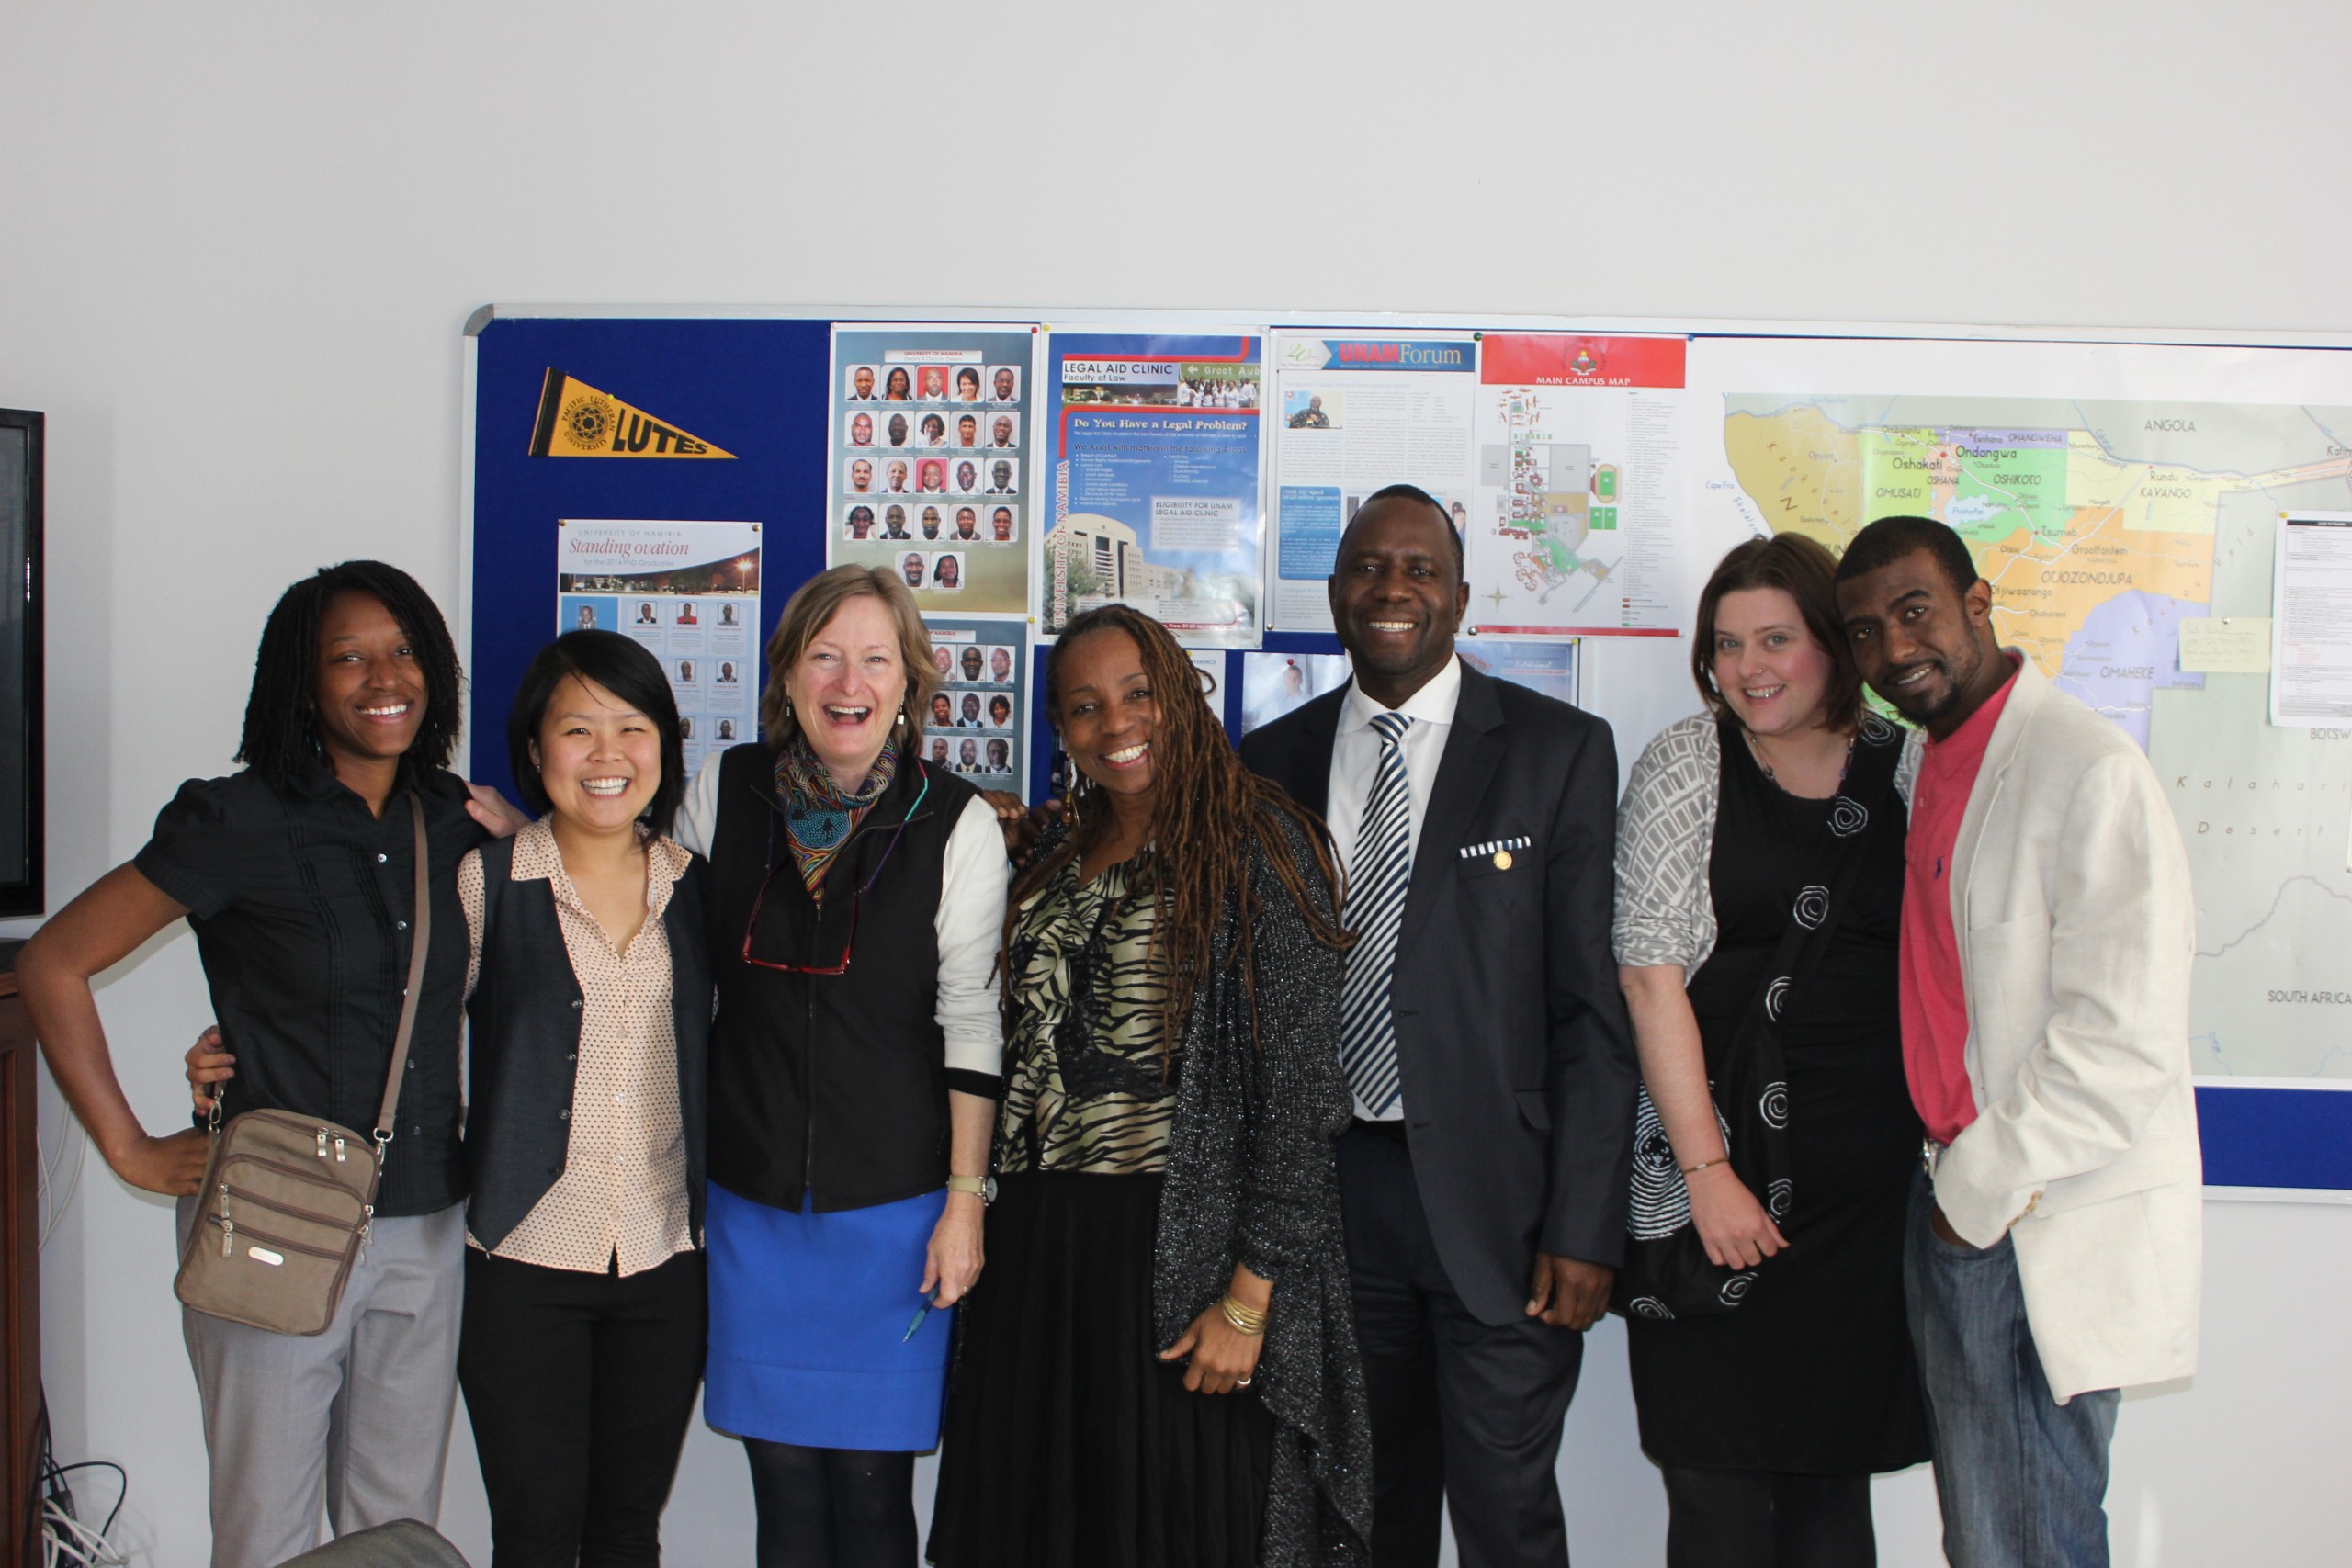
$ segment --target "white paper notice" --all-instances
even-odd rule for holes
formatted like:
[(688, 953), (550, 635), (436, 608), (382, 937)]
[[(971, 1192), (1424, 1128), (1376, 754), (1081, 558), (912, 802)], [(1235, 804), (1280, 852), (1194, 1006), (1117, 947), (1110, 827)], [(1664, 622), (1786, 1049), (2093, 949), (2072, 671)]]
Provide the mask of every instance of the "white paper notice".
[(2269, 671), (2273, 621), (2267, 616), (2187, 616), (2178, 621), (2179, 667), (2184, 673), (2264, 673)]
[(2279, 726), (2339, 727), (2352, 725), (2352, 513), (2281, 513), (2273, 580), (2271, 721)]

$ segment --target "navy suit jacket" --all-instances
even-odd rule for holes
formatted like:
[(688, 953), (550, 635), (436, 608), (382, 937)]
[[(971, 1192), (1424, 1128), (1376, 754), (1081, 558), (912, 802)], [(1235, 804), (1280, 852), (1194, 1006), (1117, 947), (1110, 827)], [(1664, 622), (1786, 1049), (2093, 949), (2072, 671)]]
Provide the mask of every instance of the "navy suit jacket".
[[(1611, 943), (1617, 771), (1612, 734), (1605, 722), (1575, 707), (1464, 667), (1459, 702), (1418, 841), (1391, 989), (1407, 1129), (1416, 1179), (1437, 1247), (1456, 1292), (1480, 1320), (1497, 1325), (1522, 1316), (1537, 1251), (1614, 1266), (1622, 1257), (1638, 1066)], [(1244, 738), (1243, 761), (1321, 815), (1345, 687)], [(1499, 864), (1494, 844), (1515, 844)]]

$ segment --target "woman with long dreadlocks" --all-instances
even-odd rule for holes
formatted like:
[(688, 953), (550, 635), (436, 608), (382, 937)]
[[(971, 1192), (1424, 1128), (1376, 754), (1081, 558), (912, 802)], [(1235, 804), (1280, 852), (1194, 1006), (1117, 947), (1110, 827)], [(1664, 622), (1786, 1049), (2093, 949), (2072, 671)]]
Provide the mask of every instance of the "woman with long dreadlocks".
[(1371, 1516), (1368, 1427), (1342, 1249), (1332, 1142), (1350, 1116), (1337, 1054), (1343, 933), (1336, 915), (1336, 874), (1322, 826), (1274, 786), (1243, 769), (1204, 697), (1189, 659), (1156, 621), (1115, 604), (1077, 616), (1048, 657), (1046, 705), (1078, 773), (1060, 843), (1044, 842), (1014, 886), (1001, 959), (1008, 994), (1007, 1091), (998, 1122), (989, 1286), (967, 1306), (929, 1555), (942, 1568), (1304, 1568), (1363, 1562)]
[(160, 814), (149, 843), (49, 920), (19, 959), (21, 985), (56, 1082), (111, 1168), (136, 1188), (179, 1196), (182, 1235), (198, 1221), (195, 1197), (209, 1150), (202, 1132), (147, 1136), (118, 1081), (89, 982), (174, 921), (187, 918), (237, 1078), (221, 1092), (226, 1115), (271, 1109), (368, 1129), (379, 1114), (413, 941), (416, 823), (424, 828), (431, 933), (395, 1134), (387, 1145), (368, 1241), (323, 1334), (282, 1335), (183, 1308), (185, 1337), (198, 1385), (209, 1456), (213, 1568), (261, 1568), (311, 1550), (323, 1508), (336, 1533), (436, 1514), (455, 1385), (464, 1244), (459, 1037), (469, 956), (456, 871), (485, 832), (469, 811), (468, 785), (446, 770), (461, 716), (459, 661), (439, 610), (409, 574), (377, 561), (352, 561), (321, 570), (286, 591), (264, 627), (234, 774), (187, 782)]

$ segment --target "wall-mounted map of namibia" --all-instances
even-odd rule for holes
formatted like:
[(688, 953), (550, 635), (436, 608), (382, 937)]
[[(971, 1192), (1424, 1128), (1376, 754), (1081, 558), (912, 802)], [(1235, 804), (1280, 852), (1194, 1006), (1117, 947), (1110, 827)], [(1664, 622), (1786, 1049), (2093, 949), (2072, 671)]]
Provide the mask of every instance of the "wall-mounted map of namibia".
[(529, 448), (530, 456), (553, 457), (732, 458), (734, 455), (551, 367), (547, 369)]

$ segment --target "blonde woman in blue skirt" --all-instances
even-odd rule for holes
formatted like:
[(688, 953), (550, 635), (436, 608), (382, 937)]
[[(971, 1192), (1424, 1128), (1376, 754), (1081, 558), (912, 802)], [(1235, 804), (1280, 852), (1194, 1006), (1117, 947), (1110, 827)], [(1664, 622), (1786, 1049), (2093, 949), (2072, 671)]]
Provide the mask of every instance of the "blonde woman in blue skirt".
[(710, 1425), (744, 1439), (757, 1498), (759, 1568), (912, 1568), (917, 1553), (911, 1483), (914, 1455), (937, 1444), (955, 1305), (980, 1275), (983, 1191), (1002, 1041), (992, 968), (1004, 908), (1007, 859), (995, 809), (967, 783), (921, 761), (922, 723), (941, 677), (912, 596), (892, 573), (841, 566), (812, 579), (793, 596), (768, 647), (762, 740), (710, 757), (691, 789), (678, 837), (712, 862), (709, 938), (719, 1000), (710, 1044), (708, 1245), (710, 1318), (704, 1407)]

